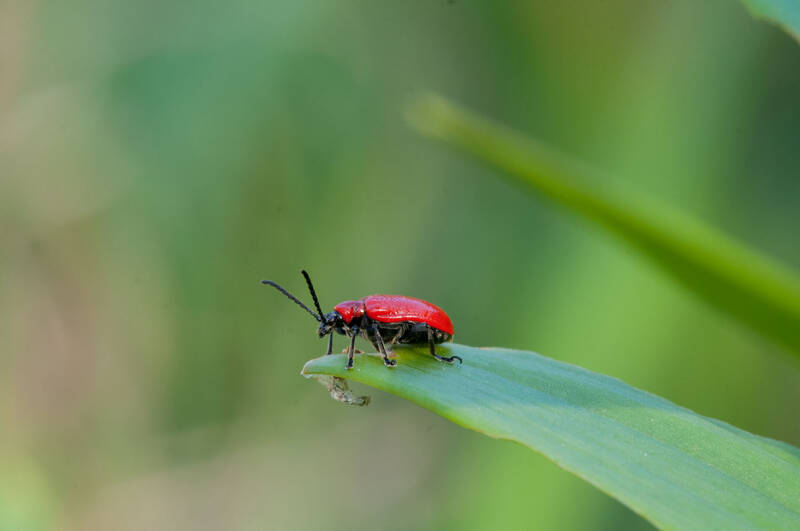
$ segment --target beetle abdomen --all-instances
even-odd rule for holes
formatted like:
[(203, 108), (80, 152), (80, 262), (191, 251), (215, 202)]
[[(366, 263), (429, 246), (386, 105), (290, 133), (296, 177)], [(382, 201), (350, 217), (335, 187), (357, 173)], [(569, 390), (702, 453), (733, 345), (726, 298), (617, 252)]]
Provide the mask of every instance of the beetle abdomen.
[[(423, 344), (429, 342), (428, 329), (432, 329), (432, 334), (431, 338), (435, 344), (439, 344), (448, 341), (452, 340), (452, 335), (437, 329), (425, 323), (407, 321), (396, 323), (382, 323), (376, 321), (378, 330), (386, 344)], [(375, 342), (374, 331), (370, 329), (363, 329), (361, 333), (364, 338), (374, 343)]]
[[(413, 344), (426, 343), (428, 340), (428, 325), (424, 323), (409, 322), (403, 334), (397, 337), (397, 343), (404, 344)], [(452, 335), (434, 327), (433, 336), (433, 341), (437, 344), (452, 340)]]

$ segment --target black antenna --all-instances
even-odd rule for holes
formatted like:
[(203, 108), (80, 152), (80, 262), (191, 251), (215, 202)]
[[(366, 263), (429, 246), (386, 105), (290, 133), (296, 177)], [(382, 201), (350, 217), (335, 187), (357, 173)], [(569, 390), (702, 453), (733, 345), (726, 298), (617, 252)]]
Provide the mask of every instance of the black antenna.
[[(262, 280), (263, 284), (269, 285), (275, 288), (285, 295), (313, 316), (317, 321), (322, 322), (321, 314), (321, 310), (319, 315), (316, 314), (306, 306), (297, 298), (275, 282), (268, 280)], [(312, 291), (312, 295), (314, 295), (314, 299), (316, 303), (316, 297)], [(317, 301), (317, 307), (319, 308), (319, 305)]]
[(300, 271), (305, 278), (307, 283), (308, 287), (320, 316), (322, 316), (324, 312), (322, 310), (309, 275), (305, 270)]

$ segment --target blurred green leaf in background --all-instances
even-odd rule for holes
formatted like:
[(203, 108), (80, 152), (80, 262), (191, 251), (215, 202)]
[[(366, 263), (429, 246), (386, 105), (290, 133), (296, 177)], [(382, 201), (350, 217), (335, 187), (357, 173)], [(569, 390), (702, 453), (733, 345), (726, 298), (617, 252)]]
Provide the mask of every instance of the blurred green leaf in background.
[(706, 301), (787, 348), (800, 358), (800, 276), (711, 228), (672, 209), (627, 191), (603, 189), (602, 183), (607, 179), (556, 151), (459, 108), (441, 97), (429, 95), (413, 102), (409, 109), (410, 123), (423, 133), (458, 148), (561, 205), (566, 206), (623, 239), (642, 252), (671, 275)]
[(0, 527), (52, 529), (531, 529), (640, 529), (649, 525), (629, 509), (521, 446), (480, 437), (388, 394), (368, 408), (343, 408), (296, 376), (308, 352), (325, 352), (307, 315), (257, 283), (267, 277), (301, 293), (301, 267), (313, 273), (323, 307), (371, 293), (399, 293), (432, 301), (452, 316), (458, 343), (533, 350), (619, 379), (749, 432), (800, 445), (798, 365), (776, 347), (701, 304), (635, 253), (501, 180), (487, 179), (487, 171), (417, 137), (403, 122), (404, 101), (415, 92), (433, 90), (608, 172), (612, 185), (641, 191), (796, 269), (800, 159), (800, 54), (796, 42), (781, 30), (753, 19), (743, 4), (725, 1), (487, 2), (241, 1), (140, 2), (32, 0), (0, 3), (0, 420), (0, 463), (10, 463), (0, 482), (20, 500), (0, 513)]
[(796, 39), (800, 39), (800, 6), (794, 0), (743, 0), (744, 4), (748, 7), (755, 16), (764, 18), (779, 25), (788, 33)]

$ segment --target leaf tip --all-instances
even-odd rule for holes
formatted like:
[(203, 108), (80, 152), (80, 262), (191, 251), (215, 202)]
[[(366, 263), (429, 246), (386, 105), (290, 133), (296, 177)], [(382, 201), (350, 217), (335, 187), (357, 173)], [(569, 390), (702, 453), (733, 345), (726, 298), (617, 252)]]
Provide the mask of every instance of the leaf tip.
[(316, 359), (317, 358), (315, 358), (308, 361), (304, 364), (300, 374), (304, 377), (307, 378), (312, 378), (315, 374), (311, 368), (310, 368)]

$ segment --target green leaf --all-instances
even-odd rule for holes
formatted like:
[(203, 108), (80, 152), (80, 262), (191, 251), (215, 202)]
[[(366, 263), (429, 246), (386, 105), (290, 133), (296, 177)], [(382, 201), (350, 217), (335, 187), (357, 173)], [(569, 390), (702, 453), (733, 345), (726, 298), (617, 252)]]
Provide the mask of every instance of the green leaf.
[(410, 108), (409, 120), (419, 131), (466, 153), (543, 196), (580, 214), (636, 247), (663, 269), (707, 302), (800, 356), (800, 278), (793, 272), (700, 222), (657, 202), (622, 191), (614, 191), (604, 186), (609, 180), (587, 167), (543, 145), (458, 107), (437, 96), (420, 97)]
[(517, 441), (545, 455), (563, 468), (592, 483), (659, 527), (689, 529), (800, 528), (800, 450), (786, 444), (754, 435), (713, 419), (707, 418), (615, 379), (529, 352), (448, 344), (436, 347), (442, 353), (461, 355), (464, 364), (447, 365), (434, 360), (425, 348), (395, 348), (398, 365), (388, 370), (377, 355), (357, 355), (353, 371), (345, 370), (345, 355), (324, 356), (307, 362), (303, 375), (346, 378), (376, 387), (412, 401), (460, 425), (493, 437)]
[(753, 15), (770, 21), (778, 25), (797, 40), (800, 40), (800, 3), (796, 0), (743, 0), (743, 3), (746, 5)]

